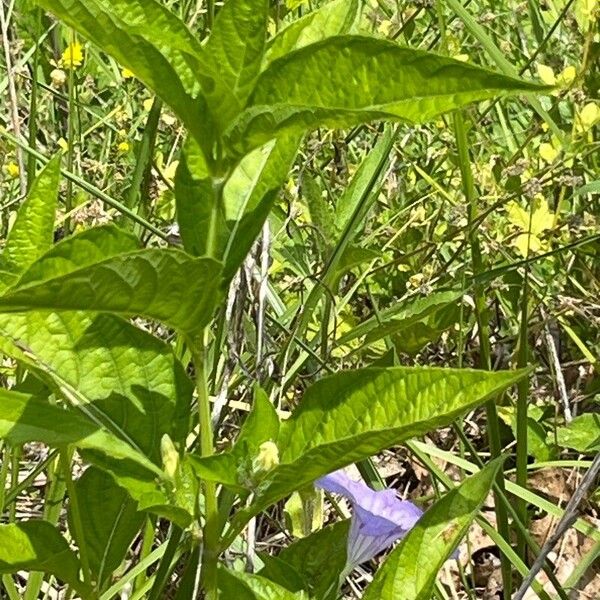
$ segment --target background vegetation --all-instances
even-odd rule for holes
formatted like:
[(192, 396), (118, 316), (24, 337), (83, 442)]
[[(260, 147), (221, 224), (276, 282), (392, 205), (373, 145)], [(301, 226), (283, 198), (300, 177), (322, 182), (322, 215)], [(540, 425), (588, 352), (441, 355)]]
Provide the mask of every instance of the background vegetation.
[[(374, 488), (391, 487), (424, 505), (503, 450), (506, 485), (489, 498), (461, 549), (460, 565), (441, 572), (435, 593), (439, 598), (508, 598), (521, 582), (509, 580), (498, 558), (513, 543), (517, 559), (532, 565), (600, 448), (600, 150), (600, 43), (596, 0), (471, 0), (367, 0), (360, 18), (360, 31), (555, 86), (548, 94), (486, 101), (421, 125), (361, 125), (349, 130), (318, 129), (307, 136), (261, 234), (231, 284), (208, 346), (212, 416), (221, 450), (234, 439), (251, 405), (255, 383), (262, 386), (285, 418), (308, 387), (324, 375), (358, 367), (420, 366), (471, 367), (493, 370), (532, 367), (531, 376), (501, 398), (496, 408), (478, 409), (453, 425), (385, 452), (360, 469)], [(55, 240), (111, 222), (133, 232), (148, 248), (183, 245), (176, 222), (175, 181), (186, 131), (180, 120), (130, 70), (28, 0), (2, 0), (2, 53), (0, 61), (0, 237), (5, 241), (39, 166), (59, 152), (63, 157)], [(0, 504), (4, 523), (42, 516), (66, 528), (63, 494), (57, 492), (55, 456), (44, 444), (2, 445)], [(587, 496), (573, 507), (579, 519), (554, 549), (549, 570), (560, 582), (558, 593), (545, 574), (540, 580), (552, 597), (599, 598), (600, 498), (592, 481)], [(260, 553), (272, 554), (338, 518), (328, 502), (307, 517), (307, 501), (293, 496), (262, 514), (229, 558), (261, 567)], [(145, 519), (146, 534), (134, 540), (125, 558), (128, 566), (166, 546), (173, 532), (161, 520)], [(210, 26), (212, 4), (194, 0), (162, 1), (202, 40)], [(328, 3), (319, 0), (271, 2), (269, 35)], [(36, 394), (42, 384), (8, 351), (0, 367), (4, 387)], [(60, 586), (53, 580), (37, 588), (22, 574), (2, 577), (0, 598), (36, 597), (34, 589), (54, 598)], [(163, 325), (136, 318), (136, 325), (171, 344), (184, 366), (191, 362), (183, 340)], [(352, 571), (342, 593), (359, 599), (377, 567), (374, 560)], [(184, 569), (176, 567), (162, 594), (176, 590)], [(143, 581), (129, 580), (129, 592), (143, 598)], [(359, 178), (367, 160), (375, 166), (367, 182)], [(76, 455), (72, 471), (78, 476), (82, 463)], [(359, 216), (353, 229), (346, 227), (350, 215)], [(513, 509), (526, 528), (515, 527)]]

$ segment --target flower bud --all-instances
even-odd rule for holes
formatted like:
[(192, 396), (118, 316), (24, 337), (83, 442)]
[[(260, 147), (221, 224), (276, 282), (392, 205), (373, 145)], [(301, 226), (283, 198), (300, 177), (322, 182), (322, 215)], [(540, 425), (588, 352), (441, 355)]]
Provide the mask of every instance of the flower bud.
[(258, 453), (253, 464), (255, 472), (266, 472), (271, 470), (279, 464), (279, 454), (277, 446), (273, 441), (270, 440), (262, 443), (259, 447)]
[(176, 477), (179, 465), (179, 454), (173, 442), (168, 434), (164, 434), (161, 439), (161, 454), (163, 465), (163, 470), (169, 479), (174, 482)]

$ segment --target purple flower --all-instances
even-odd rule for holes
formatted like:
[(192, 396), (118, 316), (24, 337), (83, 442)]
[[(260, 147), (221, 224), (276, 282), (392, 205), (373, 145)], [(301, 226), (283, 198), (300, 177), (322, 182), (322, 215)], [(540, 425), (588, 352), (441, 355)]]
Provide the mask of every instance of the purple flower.
[(344, 470), (338, 470), (316, 481), (316, 486), (330, 492), (342, 495), (349, 500), (353, 508), (347, 548), (347, 565), (352, 568), (372, 558), (401, 538), (414, 526), (424, 512), (411, 502), (399, 500), (394, 490), (390, 489), (379, 491), (373, 490), (363, 483), (352, 480)]

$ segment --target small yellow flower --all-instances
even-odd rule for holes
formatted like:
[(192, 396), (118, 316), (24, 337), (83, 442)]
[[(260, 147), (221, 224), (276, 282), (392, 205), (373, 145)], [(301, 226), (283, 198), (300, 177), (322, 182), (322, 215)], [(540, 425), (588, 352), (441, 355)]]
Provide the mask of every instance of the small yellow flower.
[(117, 149), (117, 150), (120, 154), (124, 154), (128, 153), (131, 147), (128, 141), (123, 141), (118, 144)]
[(542, 159), (547, 163), (551, 163), (555, 161), (558, 156), (559, 152), (552, 144), (548, 143), (541, 143), (539, 149), (539, 154)]
[(68, 68), (75, 68), (79, 67), (83, 64), (84, 56), (83, 49), (82, 45), (78, 42), (72, 42), (62, 54), (61, 63), (64, 66)]
[(19, 176), (20, 172), (19, 166), (15, 163), (11, 162), (7, 164), (5, 168), (6, 172), (11, 178), (15, 179)]
[(537, 66), (537, 72), (539, 77), (544, 84), (554, 86), (552, 85), (556, 85), (556, 77), (552, 68), (544, 64), (538, 63)]
[(151, 110), (154, 101), (153, 98), (148, 98), (143, 101), (143, 107), (146, 112), (148, 112)]
[(63, 152), (67, 152), (69, 148), (68, 143), (65, 139), (61, 137), (57, 140), (57, 144), (59, 147)]
[(52, 84), (56, 87), (62, 87), (66, 83), (67, 79), (67, 75), (63, 69), (56, 68), (51, 71), (50, 76)]
[(135, 74), (129, 69), (125, 67), (121, 69), (121, 75), (123, 78), (124, 79), (130, 79), (135, 77)]

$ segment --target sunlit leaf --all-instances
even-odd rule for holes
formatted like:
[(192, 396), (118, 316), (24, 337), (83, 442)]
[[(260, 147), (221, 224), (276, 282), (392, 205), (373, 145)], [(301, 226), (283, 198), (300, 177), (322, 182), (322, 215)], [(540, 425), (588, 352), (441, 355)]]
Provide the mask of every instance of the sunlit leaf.
[(450, 423), (460, 415), (500, 393), (526, 375), (527, 371), (503, 372), (488, 372), (463, 369), (415, 368), (399, 367), (395, 368), (363, 369), (340, 373), (320, 380), (306, 392), (299, 406), (288, 421), (283, 422), (277, 442), (280, 450), (281, 464), (270, 473), (255, 492), (253, 504), (238, 512), (231, 523), (235, 532), (247, 519), (288, 494), (328, 473), (372, 455), (386, 448)]
[(49, 162), (37, 177), (33, 183), (26, 199), (21, 206), (18, 212), (17, 217), (10, 231), (0, 259), (0, 271), (7, 271), (2, 276), (0, 287), (4, 288), (7, 283), (13, 283), (24, 270), (52, 246), (53, 240), (54, 223), (60, 175), (60, 155)]
[(374, 120), (395, 120), (420, 123), (465, 104), (505, 94), (539, 91), (545, 89), (536, 84), (496, 73), (436, 54), (405, 48), (390, 41), (360, 36), (336, 36), (297, 50), (273, 62), (260, 76), (247, 108), (232, 124), (226, 136), (230, 149), (241, 154), (284, 133), (300, 133), (324, 125), (330, 127), (347, 127)]
[(80, 562), (75, 553), (56, 528), (49, 523), (39, 520), (31, 520), (0, 526), (0, 573), (12, 574), (22, 570), (43, 572), (53, 575), (63, 582), (67, 583), (84, 595), (89, 591), (79, 579)]
[(181, 331), (192, 332), (201, 329), (210, 319), (218, 298), (221, 264), (209, 258), (196, 258), (174, 249), (148, 249), (102, 258), (100, 249), (105, 245), (106, 235), (93, 236), (91, 230), (64, 240), (31, 266), (18, 283), (0, 298), (0, 312), (22, 312), (30, 310), (79, 310), (117, 313), (130, 316), (141, 315), (161, 321)]

